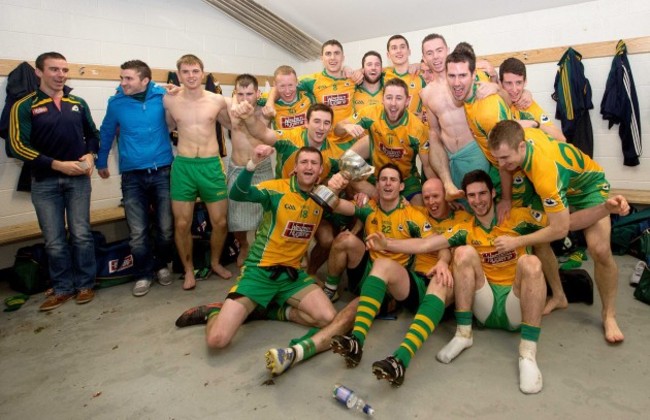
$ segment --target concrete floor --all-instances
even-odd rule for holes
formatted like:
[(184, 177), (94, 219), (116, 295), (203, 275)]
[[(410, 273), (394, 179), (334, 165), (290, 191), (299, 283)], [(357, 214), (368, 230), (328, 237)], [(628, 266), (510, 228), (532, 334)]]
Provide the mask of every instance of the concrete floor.
[[(391, 353), (400, 342), (413, 316), (404, 311), (397, 321), (376, 321), (364, 348), (364, 359), (355, 370), (346, 369), (342, 358), (330, 353), (321, 354), (274, 380), (274, 385), (263, 385), (269, 378), (264, 365), (264, 353), (270, 346), (285, 346), (290, 339), (302, 335), (307, 329), (287, 323), (260, 321), (243, 326), (229, 349), (212, 353), (205, 347), (203, 327), (176, 328), (173, 321), (187, 307), (223, 298), (232, 282), (213, 278), (200, 282), (194, 291), (183, 292), (179, 280), (169, 287), (154, 286), (148, 295), (139, 299), (131, 296), (131, 284), (100, 290), (94, 302), (81, 306), (71, 302), (50, 313), (37, 312), (43, 296), (35, 295), (17, 312), (0, 314), (0, 419), (197, 419), (201, 418), (270, 419), (293, 419), (365, 416), (348, 411), (331, 398), (331, 388), (338, 381), (355, 390), (375, 408), (377, 418), (517, 418), (625, 419), (644, 418), (649, 407), (650, 306), (634, 300), (628, 280), (636, 259), (625, 256), (619, 258), (618, 320), (627, 338), (623, 345), (609, 346), (602, 337), (599, 300), (592, 306), (577, 304), (544, 318), (537, 360), (544, 376), (544, 391), (529, 397), (519, 392), (517, 358), (518, 335), (496, 330), (475, 330), (474, 346), (448, 366), (435, 361), (435, 353), (452, 337), (455, 327), (453, 320), (445, 321), (412, 361), (403, 386), (395, 390), (384, 381), (377, 381), (371, 371), (371, 363)], [(0, 285), (0, 300), (15, 293), (3, 281)]]

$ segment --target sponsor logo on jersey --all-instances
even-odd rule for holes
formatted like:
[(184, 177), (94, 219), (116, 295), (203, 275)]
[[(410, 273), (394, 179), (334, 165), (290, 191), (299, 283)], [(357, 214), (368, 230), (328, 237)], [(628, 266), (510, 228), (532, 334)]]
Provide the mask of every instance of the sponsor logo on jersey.
[(545, 114), (542, 114), (540, 118), (540, 124), (544, 124), (549, 122), (550, 120), (549, 116)]
[(409, 86), (410, 86), (411, 89), (414, 89), (416, 86), (414, 82), (411, 82)]
[(320, 213), (320, 209), (315, 209), (313, 214), (316, 216), (318, 216)]
[(543, 200), (543, 203), (545, 207), (553, 207), (558, 205), (558, 202), (552, 198), (548, 197)]
[(280, 124), (283, 129), (289, 129), (305, 125), (306, 121), (306, 114), (302, 113), (303, 114), (299, 114), (287, 117), (281, 117), (281, 124)]
[(32, 109), (32, 115), (37, 115), (39, 114), (48, 112), (48, 111), (47, 107), (43, 106), (35, 108)]
[(349, 104), (349, 94), (345, 93), (340, 94), (325, 95), (323, 98), (323, 103), (331, 107), (342, 106)]
[(531, 214), (534, 219), (539, 222), (543, 219), (542, 218), (543, 214), (540, 212), (535, 210), (531, 210)]
[(305, 223), (301, 222), (289, 221), (285, 227), (283, 234), (284, 237), (296, 239), (306, 240), (310, 239), (315, 229), (316, 225), (312, 223)]
[(428, 222), (424, 222), (426, 223), (423, 225), (423, 229), (426, 233), (426, 231), (430, 231), (432, 229), (432, 225)]
[(492, 252), (482, 253), (481, 256), (483, 263), (492, 265), (514, 260), (515, 260), (517, 256), (516, 251), (513, 250), (501, 253), (496, 251)]
[(403, 149), (399, 148), (391, 148), (381, 143), (379, 148), (381, 152), (391, 159), (400, 159), (404, 156), (405, 152)]
[(72, 112), (79, 112), (80, 110), (79, 111), (79, 106), (77, 105), (73, 105), (71, 109)]
[(398, 231), (402, 232), (404, 229), (402, 224), (399, 224), (398, 227)]
[(525, 179), (521, 176), (515, 176), (513, 179), (513, 185), (519, 185), (523, 184), (524, 180)]

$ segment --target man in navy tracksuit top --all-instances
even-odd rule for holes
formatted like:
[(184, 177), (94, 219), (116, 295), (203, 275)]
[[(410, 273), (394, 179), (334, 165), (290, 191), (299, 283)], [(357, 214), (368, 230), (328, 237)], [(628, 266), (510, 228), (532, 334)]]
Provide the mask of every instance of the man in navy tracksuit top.
[[(161, 285), (170, 285), (173, 280), (167, 265), (171, 260), (173, 249), (173, 224), (170, 194), (170, 169), (173, 157), (163, 104), (164, 89), (152, 82), (151, 70), (147, 64), (139, 60), (132, 60), (121, 64), (120, 84), (115, 95), (108, 99), (107, 112), (100, 128), (101, 144), (97, 161), (98, 174), (103, 178), (111, 176), (106, 162), (119, 126), (119, 160), (126, 217), (130, 232), (130, 245), (134, 260), (136, 282), (133, 289), (134, 296), (143, 296), (148, 292), (155, 274)], [(155, 232), (155, 252), (148, 235), (150, 217), (149, 212), (150, 207), (154, 208)]]
[[(69, 93), (71, 89), (65, 85), (69, 69), (65, 56), (55, 52), (49, 52), (40, 55), (36, 60), (36, 75), (41, 79), (39, 89), (19, 100), (12, 106), (10, 122), (10, 148), (13, 156), (31, 164), (32, 170), (32, 200), (44, 238), (50, 276), (52, 280), (54, 293), (39, 307), (42, 312), (57, 308), (76, 295), (76, 303), (87, 303), (93, 299), (96, 268), (93, 238), (90, 231), (90, 204), (91, 186), (90, 177), (94, 168), (94, 155), (99, 147), (98, 133), (92, 120), (88, 106), (84, 100)], [(65, 221), (67, 217), (71, 246), (66, 239)]]

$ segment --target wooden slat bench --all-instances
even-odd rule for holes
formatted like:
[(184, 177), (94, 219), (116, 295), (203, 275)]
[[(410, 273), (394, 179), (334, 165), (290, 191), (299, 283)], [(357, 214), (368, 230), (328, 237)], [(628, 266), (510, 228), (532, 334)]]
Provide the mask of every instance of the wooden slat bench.
[[(4, 245), (27, 240), (40, 238), (42, 234), (37, 221), (33, 221), (4, 227), (0, 227), (0, 245)], [(113, 207), (109, 208), (92, 210), (90, 216), (91, 225), (99, 225), (121, 220), (125, 219), (124, 207)]]
[(619, 194), (624, 196), (630, 204), (650, 205), (650, 191), (642, 190), (627, 189), (615, 188), (610, 189), (610, 196)]

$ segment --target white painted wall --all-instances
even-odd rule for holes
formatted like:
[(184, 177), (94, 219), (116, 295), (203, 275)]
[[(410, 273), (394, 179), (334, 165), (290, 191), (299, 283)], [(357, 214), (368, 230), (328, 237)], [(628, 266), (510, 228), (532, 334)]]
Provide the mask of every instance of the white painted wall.
[[(206, 71), (235, 73), (271, 74), (280, 63), (296, 66), (298, 62), (295, 58), (217, 10), (200, 0), (0, 0), (0, 58), (34, 61), (40, 53), (53, 50), (64, 54), (69, 62), (118, 66), (126, 60), (138, 58), (144, 60), (153, 68), (175, 69), (176, 60), (183, 54), (194, 53), (204, 61)], [(0, 226), (36, 220), (29, 194), (14, 191), (22, 163), (6, 157), (3, 142), (0, 153), (0, 216)], [(98, 129), (104, 116), (108, 97), (114, 93), (117, 81), (70, 80), (69, 85), (89, 103), (93, 117)], [(116, 161), (113, 155), (109, 161), (112, 178), (105, 180), (93, 175), (92, 208), (110, 207), (119, 203), (121, 193)], [(6, 78), (0, 78), (0, 104), (4, 105)], [(224, 87), (226, 95), (231, 92), (231, 87)]]
[[(434, 32), (443, 35), (451, 50), (458, 42), (465, 41), (473, 45), (477, 55), (485, 55), (567, 45), (623, 39), (650, 35), (650, 3), (646, 0), (600, 0), (576, 5), (422, 30), (403, 34), (409, 41), (412, 53), (411, 62), (418, 62), (421, 57), (421, 40), (428, 34)], [(632, 168), (624, 166), (617, 125), (610, 130), (600, 114), (600, 106), (614, 51), (611, 58), (584, 59), (585, 73), (592, 86), (594, 108), (590, 113), (594, 134), (594, 157), (605, 169), (608, 179), (613, 187), (650, 190), (650, 54), (629, 55), (630, 61), (639, 99), (643, 140), (646, 150), (640, 165)], [(551, 115), (555, 114), (555, 103), (551, 98), (557, 66), (555, 62), (527, 66), (528, 86), (537, 102)], [(362, 55), (369, 50), (375, 50), (383, 54), (384, 62), (389, 61), (385, 55), (387, 39), (394, 34), (387, 31), (387, 36), (344, 44), (346, 64), (355, 68), (360, 66)], [(319, 71), (322, 67), (320, 61), (303, 64), (301, 68), (303, 74)]]

